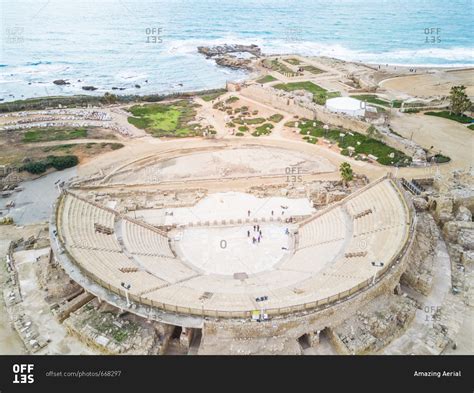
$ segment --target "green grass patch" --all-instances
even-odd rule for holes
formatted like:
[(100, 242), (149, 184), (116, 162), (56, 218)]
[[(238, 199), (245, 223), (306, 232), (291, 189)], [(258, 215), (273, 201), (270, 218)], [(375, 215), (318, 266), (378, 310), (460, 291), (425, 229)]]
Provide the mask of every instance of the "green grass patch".
[[(348, 155), (348, 147), (354, 147), (354, 157), (360, 154), (370, 155), (371, 154), (377, 157), (377, 161), (383, 165), (393, 165), (406, 166), (410, 165), (412, 159), (400, 151), (391, 147), (376, 139), (354, 132), (350, 135), (347, 131), (343, 131), (335, 129), (331, 129), (326, 132), (323, 128), (323, 122), (314, 121), (303, 121), (299, 124), (300, 132), (303, 136), (310, 136), (318, 138), (325, 138), (338, 145), (342, 149), (340, 154)], [(306, 139), (310, 143), (317, 143), (310, 138)], [(341, 133), (345, 134), (344, 138), (339, 137)]]
[(87, 129), (83, 128), (39, 128), (37, 129), (32, 129), (26, 132), (23, 136), (22, 142), (27, 143), (44, 142), (49, 141), (78, 139), (87, 137), (88, 133)]
[(263, 135), (269, 135), (274, 127), (273, 124), (269, 123), (265, 123), (257, 127), (255, 130), (252, 134), (252, 135), (257, 137)]
[(271, 115), (268, 119), (270, 121), (275, 123), (279, 123), (284, 117), (283, 115), (279, 114), (275, 114)]
[(474, 130), (474, 124), (469, 125), (467, 128), (471, 129), (469, 130)]
[(249, 130), (250, 129), (246, 126), (242, 126), (238, 127), (238, 130), (242, 132), (245, 132)]
[(105, 148), (110, 147), (111, 150), (117, 150), (125, 146), (121, 143), (115, 143), (117, 142), (112, 143), (106, 142), (98, 143), (90, 142), (85, 144), (64, 144), (52, 146), (47, 146), (42, 149), (45, 152), (53, 152), (58, 151), (66, 153), (70, 152), (72, 149), (77, 148), (84, 146), (86, 149), (90, 149), (94, 147), (100, 146), (101, 148)]
[(272, 61), (266, 60), (264, 61), (265, 65), (273, 70), (282, 74), (288, 74), (291, 76), (295, 76), (296, 74), (294, 71), (282, 63), (275, 59), (271, 60)]
[(303, 82), (299, 82), (283, 83), (273, 86), (274, 88), (290, 92), (298, 90), (305, 90), (313, 94), (313, 101), (320, 105), (324, 105), (327, 99), (341, 96), (339, 92), (329, 92), (325, 89), (320, 86), (308, 81)]
[(441, 111), (439, 112), (425, 112), (425, 115), (440, 117), (456, 121), (460, 123), (467, 124), (473, 122), (474, 122), (474, 118), (468, 117), (470, 116), (461, 115), (457, 115), (453, 113), (452, 114), (448, 111)]
[(244, 133), (242, 132), (238, 132), (237, 131), (236, 136), (244, 136)]
[(202, 135), (202, 128), (196, 125), (191, 126), (189, 123), (194, 120), (196, 115), (195, 106), (189, 100), (182, 100), (177, 102), (166, 104), (138, 105), (133, 106), (129, 110), (133, 116), (129, 117), (128, 121), (137, 127), (145, 130), (152, 135), (156, 137), (182, 137)]
[(295, 58), (288, 58), (290, 59), (285, 59), (286, 62), (292, 65), (293, 65), (297, 66), (301, 64), (301, 61)]
[(365, 94), (367, 95), (351, 95), (350, 97), (363, 101), (374, 104), (383, 106), (390, 107), (390, 102), (387, 101), (375, 95)]
[[(69, 151), (70, 149), (75, 147), (79, 145), (77, 144), (61, 144), (63, 145), (48, 146), (43, 148), (44, 153), (45, 152), (58, 151)], [(88, 142), (87, 145), (89, 144)]]
[(249, 118), (247, 119), (241, 119), (242, 121), (243, 122), (249, 125), (261, 124), (265, 122), (266, 120), (263, 118)]
[(263, 84), (279, 80), (271, 75), (266, 75), (255, 81), (258, 83), (259, 83)]
[(230, 104), (235, 102), (239, 100), (239, 97), (233, 96), (229, 97), (229, 98), (225, 100), (225, 103)]
[(217, 98), (226, 92), (225, 88), (224, 90), (220, 91), (214, 93), (201, 95), (201, 97), (204, 101), (209, 102)]
[(313, 74), (320, 74), (326, 72), (314, 66), (310, 65), (307, 65), (302, 67), (304, 70), (308, 71)]

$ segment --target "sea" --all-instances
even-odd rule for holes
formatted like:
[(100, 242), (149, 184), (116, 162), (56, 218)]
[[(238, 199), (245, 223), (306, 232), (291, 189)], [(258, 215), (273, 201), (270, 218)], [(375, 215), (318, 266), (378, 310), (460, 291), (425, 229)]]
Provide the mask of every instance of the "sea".
[[(466, 67), (473, 66), (473, 38), (474, 2), (470, 0), (192, 0), (0, 0), (0, 100), (7, 101), (35, 97), (113, 92), (119, 94), (163, 94), (225, 87), (226, 81), (239, 81), (249, 76), (245, 71), (220, 67), (197, 52), (199, 45), (241, 44), (258, 44), (265, 54), (281, 54), (324, 55), (346, 60), (397, 65)], [(52, 82), (59, 79), (67, 80), (68, 85), (58, 86)], [(95, 86), (95, 92), (84, 92), (82, 86)]]

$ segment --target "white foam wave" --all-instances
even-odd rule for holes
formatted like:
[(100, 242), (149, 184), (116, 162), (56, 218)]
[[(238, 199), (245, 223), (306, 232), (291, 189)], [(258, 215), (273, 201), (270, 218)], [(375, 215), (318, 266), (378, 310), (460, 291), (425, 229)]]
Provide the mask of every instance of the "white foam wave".
[(472, 66), (474, 62), (473, 49), (464, 47), (442, 48), (402, 49), (380, 52), (379, 53), (350, 49), (340, 44), (326, 44), (307, 41), (290, 41), (286, 40), (254, 38), (241, 38), (234, 35), (227, 35), (222, 38), (209, 40), (174, 40), (167, 43), (165, 53), (179, 55), (195, 55), (199, 46), (209, 46), (227, 44), (242, 44), (246, 45), (255, 44), (259, 45), (265, 54), (297, 54), (313, 56), (328, 56), (349, 61), (357, 61), (371, 63), (387, 63), (396, 65), (457, 66)]

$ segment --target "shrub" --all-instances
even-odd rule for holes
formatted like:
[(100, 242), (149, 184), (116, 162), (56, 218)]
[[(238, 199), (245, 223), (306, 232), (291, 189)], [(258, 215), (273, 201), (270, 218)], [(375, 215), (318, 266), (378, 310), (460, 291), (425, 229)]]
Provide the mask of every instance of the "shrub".
[(267, 119), (270, 121), (277, 123), (281, 121), (284, 117), (283, 115), (279, 114), (275, 114), (271, 116)]
[(40, 161), (35, 161), (37, 162), (30, 162), (24, 165), (20, 169), (20, 170), (24, 170), (32, 174), (37, 174), (44, 173), (47, 169), (47, 167), (44, 163)]
[(75, 166), (79, 163), (78, 157), (73, 155), (68, 155), (64, 156), (48, 156), (46, 165), (48, 165), (48, 163), (53, 167), (58, 170), (61, 170)]
[(225, 103), (230, 104), (235, 102), (239, 100), (239, 98), (240, 97), (233, 96), (229, 97), (226, 101), (225, 99)]
[(34, 161), (29, 162), (24, 165), (20, 167), (20, 171), (26, 171), (32, 174), (39, 174), (44, 172), (51, 167), (55, 168), (57, 170), (61, 170), (75, 166), (79, 163), (78, 157), (74, 155), (56, 156), (50, 155), (45, 159)]

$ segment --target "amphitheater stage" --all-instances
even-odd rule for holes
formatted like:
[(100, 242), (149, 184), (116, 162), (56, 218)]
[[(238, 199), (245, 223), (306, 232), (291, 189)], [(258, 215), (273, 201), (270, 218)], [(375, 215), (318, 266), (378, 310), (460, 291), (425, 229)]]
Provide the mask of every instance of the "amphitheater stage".
[(231, 227), (197, 228), (187, 228), (179, 232), (174, 239), (174, 249), (183, 261), (191, 265), (203, 274), (213, 274), (230, 276), (241, 273), (245, 273), (245, 277), (249, 275), (272, 270), (279, 261), (289, 256), (294, 244), (294, 239), (290, 234), (286, 234), (287, 225), (283, 224), (270, 223), (258, 225), (262, 235), (254, 229), (254, 225), (248, 224)]

